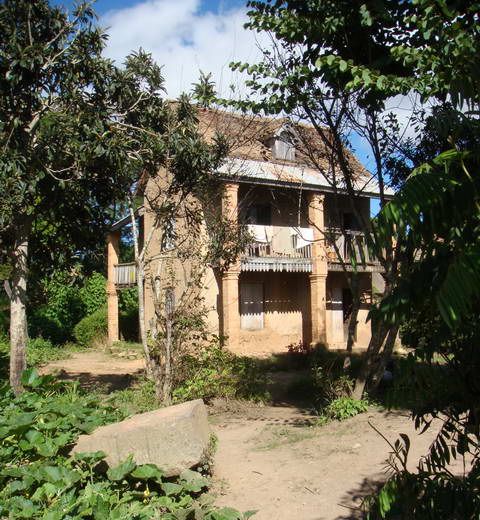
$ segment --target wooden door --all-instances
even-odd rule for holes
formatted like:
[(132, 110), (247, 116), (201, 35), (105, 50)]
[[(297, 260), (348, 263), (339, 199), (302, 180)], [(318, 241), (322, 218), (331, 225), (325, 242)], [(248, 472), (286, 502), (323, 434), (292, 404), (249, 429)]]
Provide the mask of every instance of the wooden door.
[(240, 283), (240, 315), (241, 329), (246, 330), (260, 330), (264, 328), (264, 312), (263, 283)]
[(330, 341), (333, 343), (343, 343), (344, 339), (344, 323), (343, 319), (342, 298), (342, 291), (341, 287), (335, 286), (331, 288), (331, 337)]

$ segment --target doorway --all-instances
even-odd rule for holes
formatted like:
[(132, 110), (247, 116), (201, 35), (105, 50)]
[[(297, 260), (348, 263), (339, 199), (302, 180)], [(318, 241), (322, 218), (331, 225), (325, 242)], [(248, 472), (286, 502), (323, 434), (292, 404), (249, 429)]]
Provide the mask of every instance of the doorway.
[(264, 328), (264, 290), (263, 283), (240, 283), (240, 325), (242, 330), (260, 330)]

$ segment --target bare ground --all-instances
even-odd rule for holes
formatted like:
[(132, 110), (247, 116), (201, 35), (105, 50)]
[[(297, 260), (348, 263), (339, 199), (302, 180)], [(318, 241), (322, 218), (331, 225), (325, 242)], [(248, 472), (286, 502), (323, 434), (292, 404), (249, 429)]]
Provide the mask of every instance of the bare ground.
[[(259, 406), (246, 403), (233, 403), (217, 402), (210, 410), (212, 427), (218, 438), (218, 445), (214, 461), (214, 481), (213, 492), (217, 504), (233, 507), (243, 511), (256, 510), (255, 520), (341, 520), (361, 518), (359, 507), (363, 498), (385, 479), (385, 465), (390, 449), (385, 440), (372, 428), (371, 423), (391, 441), (395, 441), (399, 433), (406, 433), (413, 439), (410, 460), (414, 464), (426, 450), (433, 437), (432, 431), (418, 437), (406, 413), (387, 412), (374, 409), (343, 422), (334, 422), (324, 426), (312, 426), (314, 419), (307, 410), (294, 406)], [(71, 359), (54, 362), (43, 368), (42, 372), (55, 372), (68, 379), (78, 379), (87, 387), (100, 387), (108, 391), (128, 386), (134, 378), (143, 371), (143, 360), (114, 359), (101, 351), (75, 353)]]

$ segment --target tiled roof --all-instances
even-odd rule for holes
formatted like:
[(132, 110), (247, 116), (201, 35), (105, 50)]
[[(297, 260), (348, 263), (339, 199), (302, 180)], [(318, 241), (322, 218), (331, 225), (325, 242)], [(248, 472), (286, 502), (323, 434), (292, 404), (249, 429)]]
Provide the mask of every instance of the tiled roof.
[[(235, 177), (240, 181), (255, 183), (271, 183), (289, 185), (301, 185), (308, 189), (320, 189), (324, 191), (343, 190), (344, 182), (337, 166), (332, 163), (330, 154), (314, 128), (302, 123), (293, 125), (287, 118), (274, 118), (251, 115), (245, 115), (218, 110), (202, 109), (199, 112), (199, 125), (202, 133), (207, 139), (212, 139), (217, 132), (226, 137), (230, 147), (229, 157), (219, 171), (222, 176)], [(357, 189), (370, 196), (379, 195), (378, 182), (363, 166), (350, 150), (346, 150), (346, 155), (354, 177)], [(296, 152), (294, 161), (283, 161), (275, 158), (272, 153), (272, 141), (281, 128), (288, 128), (294, 137)], [(387, 187), (384, 194), (392, 196), (394, 191)]]

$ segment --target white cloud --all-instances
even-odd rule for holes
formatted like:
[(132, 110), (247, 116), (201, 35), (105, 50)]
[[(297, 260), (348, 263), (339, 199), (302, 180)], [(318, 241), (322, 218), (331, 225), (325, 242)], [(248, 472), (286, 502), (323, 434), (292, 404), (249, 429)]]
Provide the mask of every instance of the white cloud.
[(201, 12), (201, 0), (149, 0), (131, 7), (107, 12), (101, 19), (101, 24), (106, 28), (110, 37), (105, 54), (121, 63), (128, 53), (141, 47), (152, 54), (155, 60), (162, 65), (169, 97), (176, 97), (181, 91), (190, 91), (192, 83), (199, 78), (199, 70), (212, 73), (218, 89), (223, 95), (227, 96), (232, 82), (237, 88), (241, 88), (241, 80), (239, 75), (230, 71), (228, 64), (233, 60), (252, 62), (257, 60), (260, 56), (255, 33), (244, 29), (243, 25), (247, 19), (244, 8), (226, 10), (219, 13)]

